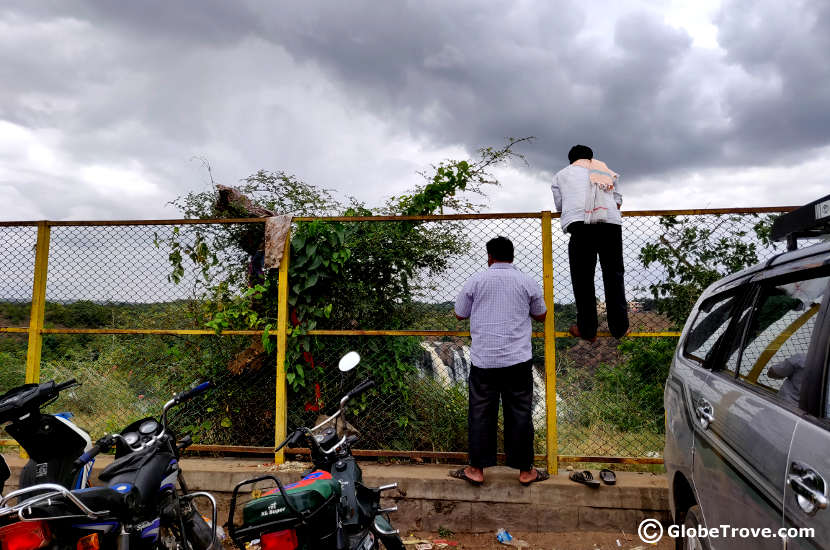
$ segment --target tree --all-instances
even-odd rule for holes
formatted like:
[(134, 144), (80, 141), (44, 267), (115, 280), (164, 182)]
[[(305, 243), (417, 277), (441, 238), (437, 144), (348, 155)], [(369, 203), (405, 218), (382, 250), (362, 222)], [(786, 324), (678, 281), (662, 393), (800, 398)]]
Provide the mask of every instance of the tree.
[[(665, 314), (678, 327), (682, 326), (696, 301), (706, 287), (725, 276), (750, 266), (758, 262), (757, 245), (769, 246), (769, 232), (775, 216), (768, 215), (758, 220), (750, 231), (746, 229), (721, 232), (723, 224), (731, 223), (739, 227), (745, 227), (745, 217), (737, 215), (716, 215), (716, 224), (711, 227), (701, 226), (699, 220), (693, 217), (660, 216), (659, 223), (663, 230), (657, 241), (645, 245), (641, 250), (639, 256), (641, 263), (647, 268), (654, 264), (662, 267), (664, 274), (662, 280), (649, 286), (659, 312)], [(752, 218), (759, 218), (758, 214), (752, 214)]]
[[(420, 274), (440, 274), (454, 255), (465, 252), (470, 245), (454, 223), (428, 224), (415, 220), (362, 223), (318, 220), (293, 224), (288, 279), (291, 329), (286, 356), (286, 377), (291, 391), (313, 409), (326, 398), (319, 384), (325, 364), (335, 354), (325, 348), (329, 343), (309, 336), (307, 332), (319, 328), (376, 328), (395, 329), (411, 327), (413, 298), (418, 295)], [(245, 268), (263, 241), (262, 224), (213, 224), (188, 226), (165, 241), (156, 239), (157, 246), (168, 245), (171, 251), (172, 280), (181, 280), (188, 258), (199, 276), (202, 323), (217, 330), (238, 329), (264, 329), (262, 349), (270, 350), (277, 317), (277, 270), (249, 287)], [(489, 169), (518, 155), (512, 148), (531, 138), (509, 139), (501, 149), (480, 148), (477, 160), (446, 160), (433, 167), (434, 174), (424, 175), (425, 183), (406, 195), (390, 197), (381, 207), (371, 208), (351, 198), (346, 204), (336, 200), (333, 190), (315, 186), (283, 172), (260, 171), (245, 180), (238, 188), (256, 206), (278, 213), (311, 216), (427, 215), (445, 211), (475, 212), (482, 206), (471, 199), (485, 196), (486, 186), (499, 185)], [(406, 397), (406, 376), (420, 351), (418, 339), (410, 338), (391, 341), (382, 357), (370, 367), (382, 393)], [(219, 202), (217, 190), (187, 194), (173, 202), (188, 218), (232, 218), (249, 217), (239, 204)], [(366, 340), (367, 348), (378, 343)]]

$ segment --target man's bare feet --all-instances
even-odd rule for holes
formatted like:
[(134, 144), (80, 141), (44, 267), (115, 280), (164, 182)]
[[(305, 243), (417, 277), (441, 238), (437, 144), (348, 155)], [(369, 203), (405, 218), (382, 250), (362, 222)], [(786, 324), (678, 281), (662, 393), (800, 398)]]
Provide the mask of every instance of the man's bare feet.
[(465, 467), (465, 475), (469, 478), (475, 481), (482, 482), (484, 481), (484, 474), (483, 469), (478, 468), (470, 466)]
[(475, 467), (468, 466), (449, 471), (449, 476), (454, 478), (463, 480), (475, 486), (480, 486), (484, 480), (483, 470)]
[(520, 471), (519, 482), (523, 485), (527, 486), (534, 482), (544, 481), (550, 478), (549, 474), (545, 470), (541, 470), (534, 468), (529, 469), (531, 470), (524, 471)]
[(593, 338), (589, 339), (582, 337), (578, 327), (576, 324), (570, 326), (568, 331), (570, 335), (577, 338), (581, 338), (591, 343), (595, 342), (597, 339), (596, 335)]

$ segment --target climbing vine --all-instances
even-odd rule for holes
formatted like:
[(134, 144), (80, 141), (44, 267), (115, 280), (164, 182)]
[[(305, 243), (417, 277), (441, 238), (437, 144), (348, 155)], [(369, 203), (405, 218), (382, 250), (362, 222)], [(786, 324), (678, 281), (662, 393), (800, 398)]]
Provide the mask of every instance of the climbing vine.
[[(308, 333), (319, 328), (352, 328), (358, 326), (381, 326), (388, 329), (406, 328), (411, 322), (412, 308), (407, 307), (420, 288), (419, 273), (438, 274), (444, 270), (453, 256), (466, 251), (469, 245), (459, 228), (449, 222), (440, 227), (410, 220), (369, 223), (349, 223), (320, 220), (292, 224), (288, 277), (289, 333), (286, 351), (286, 378), (290, 391), (304, 399), (307, 409), (316, 410), (321, 404), (320, 379), (328, 359), (327, 342)], [(189, 259), (199, 276), (201, 323), (219, 332), (234, 329), (256, 329), (265, 331), (259, 344), (263, 353), (273, 351), (273, 334), (277, 326), (277, 269), (256, 276), (251, 268), (262, 248), (263, 230), (260, 224), (218, 224), (206, 226), (188, 226), (189, 236), (186, 240), (177, 229), (169, 239), (154, 238), (156, 247), (167, 246), (172, 269), (170, 280), (177, 283), (184, 279), (185, 260)], [(458, 212), (475, 212), (482, 206), (467, 199), (471, 195), (485, 196), (484, 185), (499, 185), (488, 169), (517, 155), (512, 147), (531, 138), (510, 139), (502, 149), (481, 148), (478, 160), (447, 160), (434, 167), (434, 174), (424, 175), (426, 183), (408, 194), (390, 197), (382, 207), (373, 209), (353, 199), (346, 205), (335, 200), (333, 191), (313, 186), (283, 172), (257, 172), (237, 187), (255, 208), (306, 216), (429, 215), (449, 209)], [(406, 394), (405, 374), (414, 368), (414, 354), (418, 353), (418, 339), (389, 346), (386, 354), (366, 366), (385, 393)], [(190, 218), (243, 218), (251, 216), (241, 204), (220, 201), (217, 190), (187, 194), (173, 202)]]

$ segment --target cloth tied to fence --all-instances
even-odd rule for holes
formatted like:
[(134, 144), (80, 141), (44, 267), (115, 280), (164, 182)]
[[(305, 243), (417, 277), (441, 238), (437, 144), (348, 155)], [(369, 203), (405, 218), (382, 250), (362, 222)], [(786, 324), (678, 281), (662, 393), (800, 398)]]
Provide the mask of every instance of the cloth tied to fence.
[(283, 254), (286, 239), (290, 233), (291, 215), (275, 215), (272, 211), (255, 204), (245, 195), (235, 188), (217, 184), (216, 187), (219, 194), (217, 202), (217, 208), (222, 209), (232, 206), (242, 209), (254, 217), (266, 217), (264, 247), (264, 269), (266, 270), (279, 267)]
[(291, 214), (267, 217), (265, 225), (265, 253), (264, 266), (266, 270), (279, 267), (283, 254), (285, 246), (285, 242), (289, 235), (292, 218)]

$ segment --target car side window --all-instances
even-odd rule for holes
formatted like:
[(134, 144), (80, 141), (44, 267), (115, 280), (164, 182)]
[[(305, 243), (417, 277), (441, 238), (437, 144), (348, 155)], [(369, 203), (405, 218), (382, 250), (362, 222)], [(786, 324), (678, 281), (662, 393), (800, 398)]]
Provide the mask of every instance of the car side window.
[(739, 379), (775, 394), (793, 404), (798, 404), (806, 359), (818, 312), (827, 291), (829, 276), (823, 276), (791, 281), (781, 284), (771, 283), (764, 285), (748, 328), (740, 356)]
[(729, 325), (736, 300), (736, 294), (714, 296), (702, 303), (684, 344), (684, 355), (689, 358), (703, 363), (708, 359), (715, 348), (718, 341), (725, 332)]

